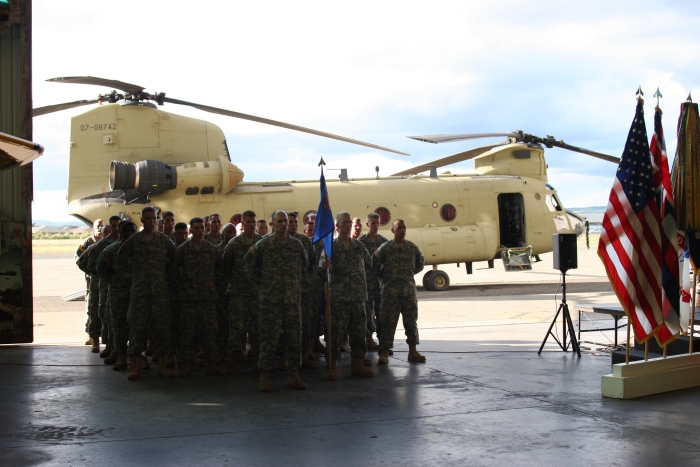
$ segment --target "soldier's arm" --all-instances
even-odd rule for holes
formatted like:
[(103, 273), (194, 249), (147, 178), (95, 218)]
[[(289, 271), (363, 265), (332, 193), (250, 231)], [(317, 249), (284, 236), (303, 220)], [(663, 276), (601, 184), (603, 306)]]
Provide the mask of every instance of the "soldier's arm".
[(425, 262), (424, 257), (422, 253), (416, 245), (415, 248), (415, 274), (417, 274), (421, 272), (424, 268)]
[(262, 252), (259, 250), (262, 240), (252, 246), (246, 254), (244, 258), (244, 262), (245, 270), (251, 282), (258, 286), (260, 285), (261, 281)]
[(220, 265), (221, 271), (225, 274), (230, 278), (232, 277), (234, 267), (235, 263), (235, 254), (233, 246), (229, 243), (224, 250), (221, 260)]
[(365, 272), (366, 274), (372, 272), (373, 268), (373, 261), (372, 256), (364, 245), (363, 246), (363, 250), (362, 248), (363, 253), (365, 268)]
[(105, 280), (110, 281), (112, 276), (112, 271), (111, 262), (109, 256), (112, 251), (104, 250), (99, 256), (97, 261), (96, 270), (97, 273), (100, 278)]
[(91, 274), (90, 273), (88, 269), (88, 264), (89, 252), (91, 247), (88, 247), (88, 249), (84, 251), (82, 255), (76, 260), (76, 264), (79, 268), (82, 271), (87, 274)]
[(88, 254), (88, 263), (87, 268), (90, 274), (94, 275), (98, 275), (96, 267), (97, 267), (97, 262), (99, 258), (100, 252), (97, 251), (96, 248), (91, 248)]
[(303, 277), (306, 278), (311, 272), (313, 268), (313, 263), (309, 262), (309, 257), (306, 250), (307, 249), (302, 246), (301, 251), (301, 255), (302, 269)]
[(384, 252), (381, 246), (375, 251), (372, 261), (372, 271), (376, 278), (383, 278), (383, 266), (385, 258)]

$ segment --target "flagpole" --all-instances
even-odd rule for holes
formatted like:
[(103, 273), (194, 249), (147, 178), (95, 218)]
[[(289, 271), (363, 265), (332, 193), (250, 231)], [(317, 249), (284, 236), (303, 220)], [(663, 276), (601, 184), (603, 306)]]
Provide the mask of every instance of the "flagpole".
[(694, 338), (693, 335), (694, 331), (695, 313), (696, 302), (697, 288), (697, 276), (694, 272), (693, 276), (693, 280), (692, 303), (690, 317), (691, 317), (690, 322), (690, 330), (689, 349), (689, 353), (693, 355), (693, 342)]
[(644, 359), (646, 361), (648, 361), (649, 345), (649, 340), (645, 341)]
[(629, 317), (628, 316), (627, 322), (627, 326), (626, 347), (626, 364), (629, 364), (630, 360), (630, 328), (632, 323), (629, 321), (631, 321)]
[(330, 283), (330, 271), (331, 270), (327, 269), (327, 279), (325, 284), (326, 298), (326, 342), (326, 349), (327, 353), (326, 357), (327, 361), (327, 367), (330, 372), (331, 370), (332, 348), (333, 346), (332, 339), (331, 322), (332, 324), (331, 315)]

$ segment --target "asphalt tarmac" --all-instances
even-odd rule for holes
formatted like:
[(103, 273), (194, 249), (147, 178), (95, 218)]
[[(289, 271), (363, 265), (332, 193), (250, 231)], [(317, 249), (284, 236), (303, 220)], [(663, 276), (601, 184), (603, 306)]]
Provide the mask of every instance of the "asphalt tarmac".
[[(150, 465), (442, 465), (667, 465), (678, 462), (694, 466), (700, 455), (698, 388), (626, 401), (605, 399), (600, 396), (600, 376), (610, 372), (611, 332), (590, 332), (583, 338), (600, 344), (585, 344), (582, 356), (562, 351), (550, 338), (541, 356), (536, 354), (562, 297), (556, 293), (560, 277), (547, 254), (530, 272), (506, 273), (498, 262), (492, 270), (484, 263), (475, 264), (473, 276), (454, 266), (444, 267), (454, 285), (446, 292), (419, 291), (420, 350), (428, 358), (425, 364), (408, 363), (402, 329), (397, 330), (394, 355), (387, 366), (378, 366), (376, 352), (370, 353), (375, 378), (362, 380), (350, 376), (349, 355), (342, 360), (338, 382), (324, 381), (323, 356), (317, 355), (317, 370), (302, 370), (301, 377), (310, 386), (305, 392), (286, 388), (284, 372), (272, 374), (273, 392), (264, 395), (257, 390), (258, 374), (249, 363), (238, 376), (212, 377), (196, 366), (192, 378), (167, 380), (156, 377), (155, 364), (139, 382), (127, 382), (125, 372), (114, 372), (84, 345), (84, 302), (62, 302), (58, 297), (81, 289), (81, 277), (69, 255), (36, 255), (35, 260), (35, 344), (0, 347), (0, 465)], [(594, 250), (579, 244), (579, 268), (567, 275), (567, 297), (577, 325), (576, 303), (610, 303), (616, 301)], [(611, 326), (607, 316), (590, 315), (583, 323), (586, 329)]]

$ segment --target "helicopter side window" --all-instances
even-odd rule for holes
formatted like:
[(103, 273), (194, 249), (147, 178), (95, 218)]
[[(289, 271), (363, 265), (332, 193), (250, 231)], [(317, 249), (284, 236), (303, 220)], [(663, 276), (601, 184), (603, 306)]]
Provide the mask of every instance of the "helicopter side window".
[(558, 199), (552, 194), (547, 194), (546, 197), (546, 203), (550, 211), (555, 212), (559, 211), (560, 212), (563, 210), (560, 205)]
[(389, 210), (385, 207), (379, 207), (373, 212), (377, 213), (380, 217), (380, 225), (383, 226), (388, 224), (391, 220), (391, 214)]
[(440, 215), (443, 220), (449, 222), (453, 221), (456, 217), (456, 213), (457, 215), (456, 209), (453, 205), (449, 204), (444, 204), (440, 209)]

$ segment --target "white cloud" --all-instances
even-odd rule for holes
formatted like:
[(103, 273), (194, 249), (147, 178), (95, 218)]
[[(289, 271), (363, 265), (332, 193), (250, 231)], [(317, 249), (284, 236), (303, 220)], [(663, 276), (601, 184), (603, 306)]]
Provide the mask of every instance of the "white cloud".
[(45, 220), (59, 222), (69, 221), (76, 222), (76, 218), (66, 214), (67, 203), (65, 190), (35, 190), (32, 205), (32, 219), (39, 220)]

